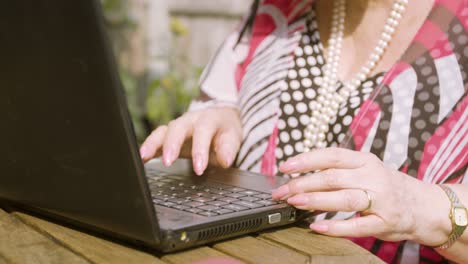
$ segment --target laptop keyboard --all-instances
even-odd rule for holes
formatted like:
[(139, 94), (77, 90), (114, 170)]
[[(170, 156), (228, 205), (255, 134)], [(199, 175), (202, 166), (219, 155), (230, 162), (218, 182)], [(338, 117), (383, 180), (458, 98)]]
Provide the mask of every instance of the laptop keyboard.
[(270, 193), (261, 192), (213, 182), (198, 184), (185, 177), (156, 172), (156, 173), (147, 172), (149, 185), (154, 203), (161, 206), (189, 212), (204, 216), (213, 216), (222, 215), (268, 206), (275, 205), (282, 202), (272, 201)]

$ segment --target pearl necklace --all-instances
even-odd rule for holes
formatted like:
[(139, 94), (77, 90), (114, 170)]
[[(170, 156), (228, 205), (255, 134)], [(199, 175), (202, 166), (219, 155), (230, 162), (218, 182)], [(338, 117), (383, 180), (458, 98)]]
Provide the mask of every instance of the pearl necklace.
[(344, 33), (344, 28), (346, 13), (346, 0), (335, 0), (333, 10), (331, 33), (328, 43), (327, 62), (324, 67), (323, 77), (321, 86), (318, 90), (318, 96), (316, 101), (311, 102), (311, 115), (309, 123), (304, 132), (304, 152), (309, 152), (313, 147), (322, 148), (327, 146), (325, 134), (329, 131), (329, 124), (336, 115), (341, 104), (346, 103), (351, 94), (360, 87), (361, 83), (365, 80), (375, 67), (382, 57), (405, 11), (409, 0), (395, 0), (392, 6), (392, 9), (376, 46), (370, 55), (367, 62), (363, 65), (358, 73), (350, 80), (344, 83), (342, 88), (337, 93), (338, 79), (338, 71)]

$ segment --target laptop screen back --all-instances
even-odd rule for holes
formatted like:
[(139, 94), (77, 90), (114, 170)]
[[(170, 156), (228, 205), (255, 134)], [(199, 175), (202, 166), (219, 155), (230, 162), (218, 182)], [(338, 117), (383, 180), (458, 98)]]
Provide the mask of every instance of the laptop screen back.
[(147, 243), (154, 243), (154, 234), (157, 229), (154, 211), (143, 175), (143, 169), (136, 148), (127, 109), (109, 45), (105, 36), (99, 2), (90, 0), (71, 1), (55, 0), (16, 0), (0, 2), (0, 198), (18, 202), (70, 220)]

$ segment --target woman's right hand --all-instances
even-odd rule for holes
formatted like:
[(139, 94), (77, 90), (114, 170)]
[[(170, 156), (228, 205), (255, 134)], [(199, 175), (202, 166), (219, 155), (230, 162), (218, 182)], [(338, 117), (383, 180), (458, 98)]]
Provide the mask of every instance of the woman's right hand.
[(162, 156), (163, 163), (169, 167), (178, 157), (192, 158), (194, 171), (199, 175), (203, 173), (207, 167), (208, 163), (222, 166), (226, 168), (231, 166), (236, 156), (240, 146), (242, 138), (242, 128), (238, 111), (236, 109), (227, 107), (214, 107), (187, 113), (175, 120), (170, 122), (167, 126), (161, 126), (154, 130), (141, 146), (140, 151), (141, 156), (144, 162), (156, 157)]

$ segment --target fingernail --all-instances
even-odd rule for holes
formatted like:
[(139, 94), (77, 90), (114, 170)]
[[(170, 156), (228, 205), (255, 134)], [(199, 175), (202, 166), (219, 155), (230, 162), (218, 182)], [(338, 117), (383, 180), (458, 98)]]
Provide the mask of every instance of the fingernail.
[(289, 160), (282, 164), (279, 169), (280, 171), (285, 173), (293, 171), (296, 169), (299, 163), (299, 162), (293, 159), (294, 160)]
[(195, 155), (193, 159), (194, 159), (194, 169), (197, 175), (199, 175), (199, 176), (203, 174), (204, 170), (203, 165), (204, 167), (203, 156), (199, 154), (198, 154), (196, 155)]
[(232, 165), (233, 161), (233, 155), (230, 153), (229, 153), (225, 155), (225, 160), (224, 158), (225, 165), (226, 167), (230, 167)]
[(277, 189), (272, 192), (272, 195), (273, 199), (277, 200), (281, 200), (282, 199), (289, 193), (289, 189), (288, 185), (285, 185), (281, 186)]
[(232, 164), (234, 157), (232, 156), (234, 156), (231, 150), (229, 145), (224, 143), (215, 151), (219, 151), (220, 154), (222, 158), (223, 165), (226, 167), (230, 167)]
[(143, 145), (140, 149), (140, 155), (143, 160), (149, 159), (149, 156), (147, 148), (144, 146)]
[(328, 232), (329, 228), (328, 225), (318, 223), (314, 223), (310, 225), (310, 228), (315, 231), (319, 233), (323, 233)]
[(174, 161), (173, 152), (171, 149), (168, 149), (163, 151), (163, 161), (164, 165), (168, 166), (172, 165), (173, 161)]
[(300, 206), (306, 205), (308, 202), (308, 198), (302, 195), (297, 195), (292, 197), (287, 200), (288, 203), (293, 205)]

